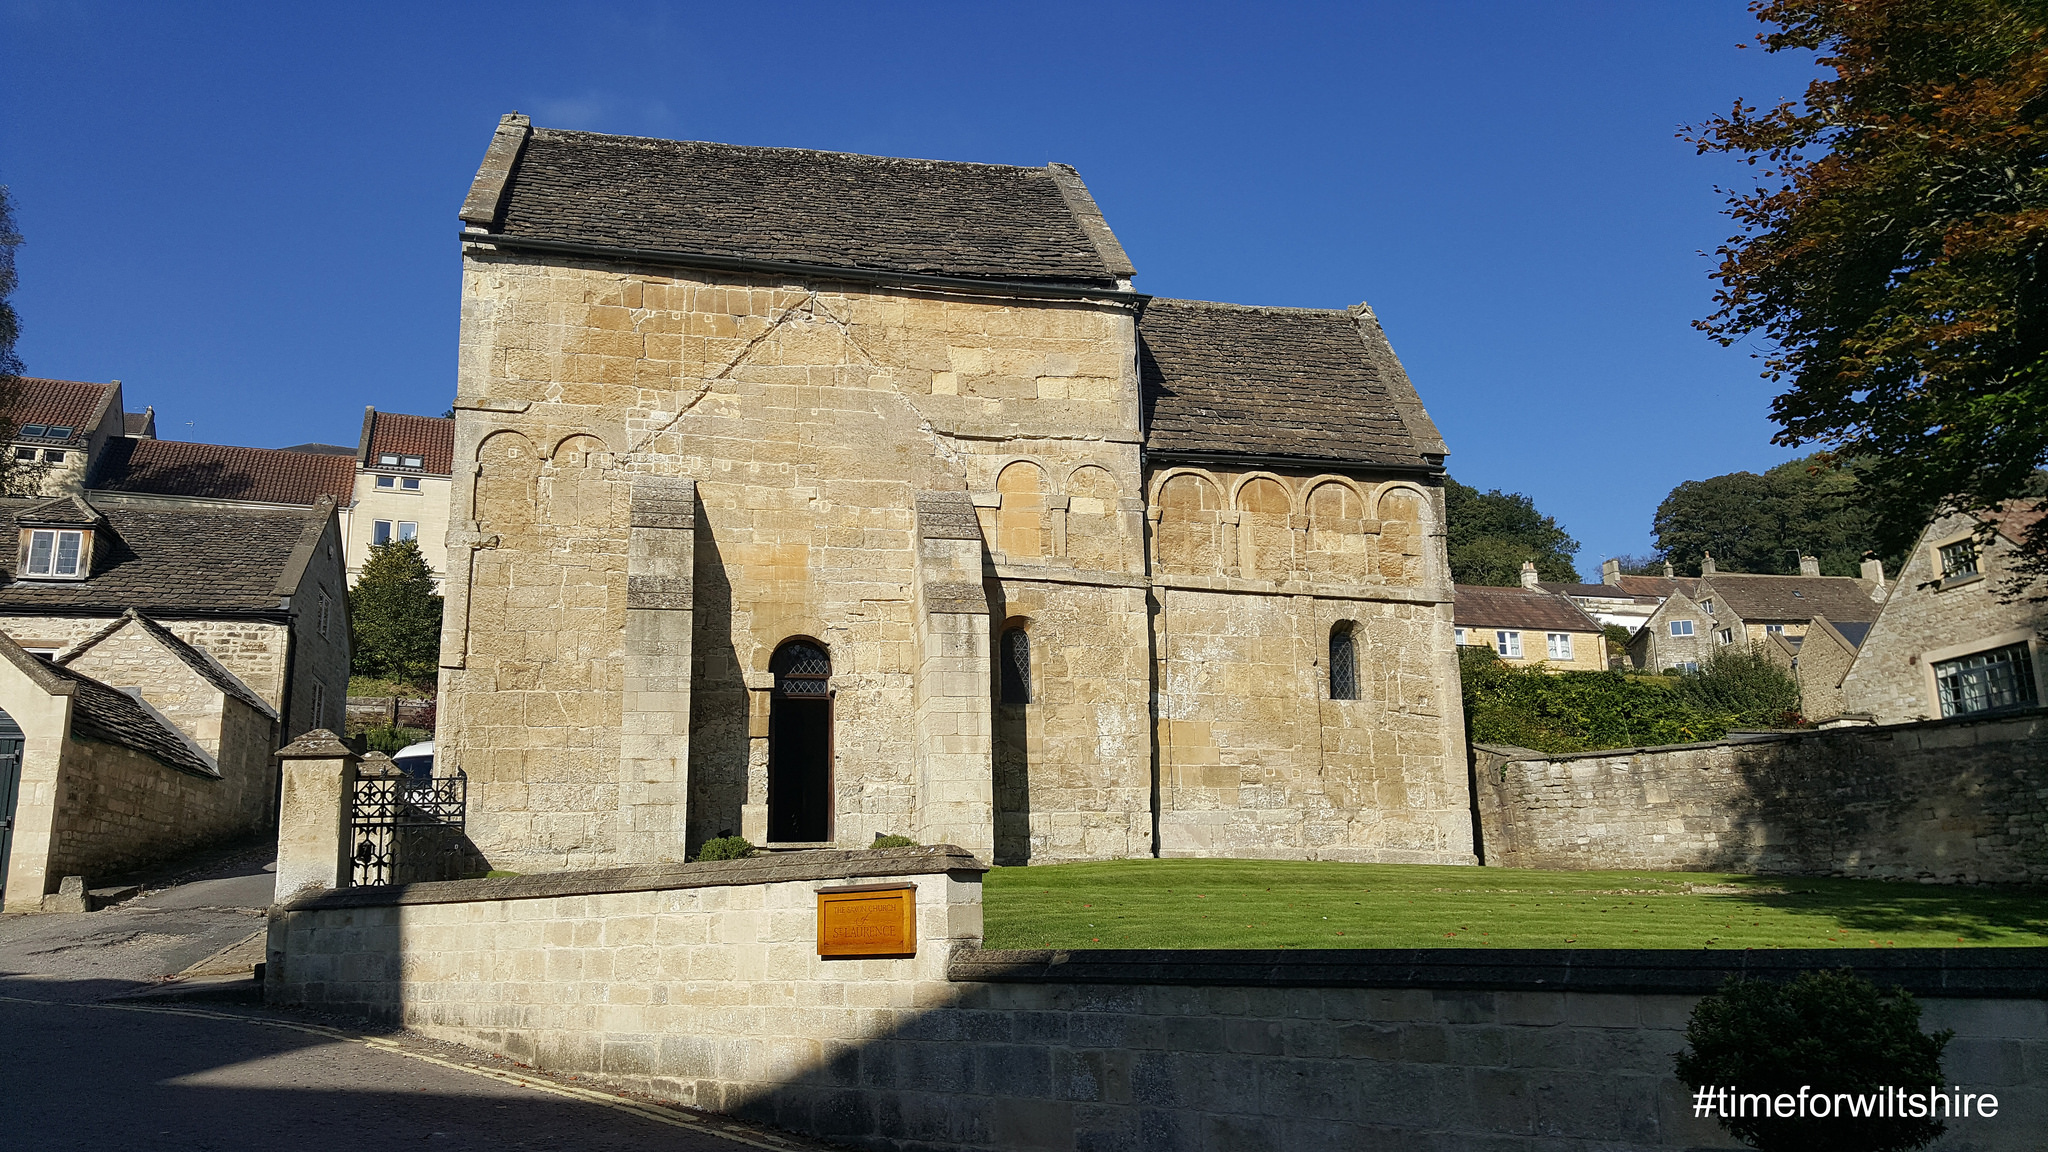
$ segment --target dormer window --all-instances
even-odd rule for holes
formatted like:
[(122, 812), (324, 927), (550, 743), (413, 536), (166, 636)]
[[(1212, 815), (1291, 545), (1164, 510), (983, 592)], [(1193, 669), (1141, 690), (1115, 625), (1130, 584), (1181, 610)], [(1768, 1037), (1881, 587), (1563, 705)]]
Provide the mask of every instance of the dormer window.
[(1711, 615), (1714, 611), (1714, 601), (1711, 599), (1707, 599), (1700, 602), (1700, 606), (1703, 612)]
[(88, 574), (90, 563), (90, 531), (78, 529), (29, 529), (23, 531), (21, 575), (26, 578), (51, 579), (82, 579)]

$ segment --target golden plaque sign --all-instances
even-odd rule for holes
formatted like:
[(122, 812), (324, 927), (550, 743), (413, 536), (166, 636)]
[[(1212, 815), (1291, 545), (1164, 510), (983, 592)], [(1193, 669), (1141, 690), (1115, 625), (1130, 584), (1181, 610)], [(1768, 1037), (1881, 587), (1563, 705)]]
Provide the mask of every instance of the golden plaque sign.
[(817, 891), (817, 930), (818, 954), (822, 957), (908, 957), (916, 954), (915, 886), (906, 884), (880, 884), (825, 889)]

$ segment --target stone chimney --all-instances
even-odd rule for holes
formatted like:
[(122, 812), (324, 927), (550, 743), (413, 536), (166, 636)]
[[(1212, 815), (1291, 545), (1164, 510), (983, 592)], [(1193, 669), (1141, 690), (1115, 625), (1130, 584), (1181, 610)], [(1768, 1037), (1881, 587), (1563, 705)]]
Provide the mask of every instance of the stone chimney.
[(1801, 576), (1816, 577), (1821, 575), (1819, 561), (1817, 557), (1810, 555), (1801, 555), (1800, 560), (1800, 572)]
[(1521, 585), (1527, 589), (1537, 589), (1539, 585), (1539, 579), (1537, 569), (1533, 562), (1525, 560), (1521, 569)]
[(1603, 562), (1601, 572), (1602, 583), (1609, 586), (1619, 586), (1621, 576), (1619, 558), (1610, 558)]
[(1663, 562), (1663, 574), (1665, 578), (1670, 579), (1675, 578), (1675, 569), (1671, 562), (1667, 560)]
[(1885, 589), (1886, 579), (1882, 561), (1873, 555), (1866, 554), (1861, 563), (1861, 578), (1873, 585), (1873, 594), (1881, 593)]
[(1701, 567), (1702, 576), (1711, 576), (1717, 574), (1717, 569), (1713, 558), (1710, 552), (1704, 552)]

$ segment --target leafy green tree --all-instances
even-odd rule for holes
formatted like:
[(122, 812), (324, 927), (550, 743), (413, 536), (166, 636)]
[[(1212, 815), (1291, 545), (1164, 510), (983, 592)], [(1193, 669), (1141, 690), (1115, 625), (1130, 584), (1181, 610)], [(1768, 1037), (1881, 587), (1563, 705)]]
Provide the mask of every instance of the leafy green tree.
[(1795, 726), (1800, 723), (1801, 689), (1791, 672), (1766, 657), (1760, 648), (1733, 645), (1716, 650), (1704, 660), (1698, 673), (1680, 678), (1675, 687), (1676, 694), (1705, 713), (1725, 717), (1728, 727), (1757, 729)]
[[(1840, 466), (1817, 454), (1778, 465), (1762, 474), (1739, 472), (1678, 484), (1660, 505), (1652, 522), (1660, 552), (1683, 574), (1698, 575), (1703, 554), (1711, 551), (1719, 569), (1733, 572), (1798, 574), (1800, 555), (1816, 555), (1824, 575), (1858, 576), (1862, 557), (1876, 546), (1879, 534), (1860, 481), (1861, 467)], [(1901, 551), (1885, 555), (1888, 570), (1896, 573)]]
[[(1921, 1005), (1902, 989), (1883, 990), (1851, 972), (1804, 972), (1788, 983), (1732, 979), (1696, 1004), (1686, 1029), (1686, 1046), (1674, 1059), (1676, 1075), (1692, 1088), (1723, 1087), (1746, 1093), (1804, 1096), (1873, 1092), (1888, 1085), (1918, 1089), (1945, 1083), (1941, 1059), (1953, 1031), (1926, 1034), (1920, 1030)], [(1899, 1152), (1924, 1147), (1942, 1134), (1946, 1125), (1932, 1118), (1827, 1115), (1823, 1117), (1716, 1117), (1733, 1136), (1765, 1152)]]
[[(1701, 152), (1733, 155), (1758, 170), (1727, 196), (1727, 211), (1741, 231), (1719, 249), (1717, 311), (1697, 326), (1723, 343), (1761, 341), (1765, 376), (1788, 387), (1772, 404), (1779, 444), (1822, 444), (1836, 457), (1867, 461), (1865, 500), (1875, 513), (1876, 549), (1897, 554), (1910, 545), (1930, 512), (1990, 507), (2019, 495), (2048, 454), (2048, 267), (2048, 5), (2039, 0), (1754, 0), (1751, 8), (1766, 27), (1757, 40), (1767, 51), (1815, 52), (1822, 71), (1799, 99), (1763, 109), (1741, 102), (1686, 134)], [(2048, 575), (2048, 520), (2030, 530), (2022, 552), (2033, 575)]]
[(430, 689), (437, 672), (443, 598), (435, 592), (431, 571), (414, 540), (400, 540), (373, 548), (356, 585), (349, 593), (352, 645), (352, 674), (402, 681)]
[(1578, 582), (1573, 556), (1580, 545), (1551, 517), (1541, 515), (1528, 495), (1493, 490), (1483, 493), (1447, 477), (1445, 486), (1446, 546), (1454, 582), (1473, 585), (1512, 586), (1520, 584), (1521, 564), (1534, 560), (1542, 581)]
[(1619, 565), (1620, 573), (1624, 575), (1647, 576), (1663, 576), (1663, 562), (1661, 557), (1649, 555), (1623, 554), (1615, 558)]
[[(20, 394), (23, 366), (15, 349), (20, 329), (18, 314), (12, 303), (12, 295), (18, 283), (15, 259), (16, 250), (24, 241), (14, 221), (12, 197), (7, 186), (0, 185), (0, 443), (12, 440), (16, 424), (8, 416)], [(40, 462), (29, 464), (15, 460), (11, 452), (0, 452), (0, 495), (34, 494), (49, 466)]]

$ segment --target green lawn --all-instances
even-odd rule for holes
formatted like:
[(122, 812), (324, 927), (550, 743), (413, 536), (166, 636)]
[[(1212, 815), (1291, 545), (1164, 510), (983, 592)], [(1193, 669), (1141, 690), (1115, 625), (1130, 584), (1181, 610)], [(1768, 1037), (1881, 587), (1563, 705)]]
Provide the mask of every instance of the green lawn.
[(1330, 948), (1334, 947), (1677, 948), (2048, 946), (2048, 888), (1970, 888), (1870, 881), (1655, 872), (1541, 872), (1492, 868), (1255, 861), (1145, 859), (992, 870), (984, 881), (987, 948)]

